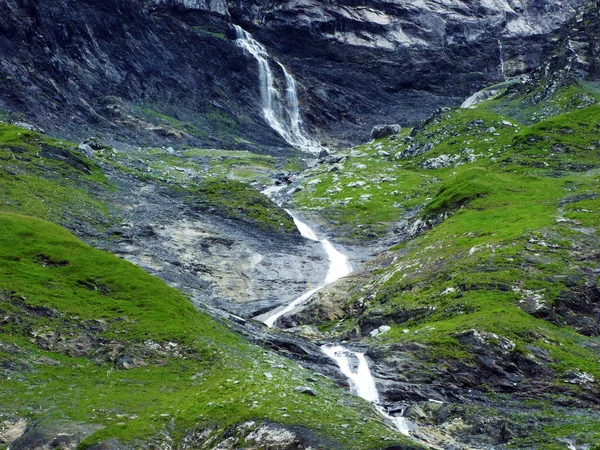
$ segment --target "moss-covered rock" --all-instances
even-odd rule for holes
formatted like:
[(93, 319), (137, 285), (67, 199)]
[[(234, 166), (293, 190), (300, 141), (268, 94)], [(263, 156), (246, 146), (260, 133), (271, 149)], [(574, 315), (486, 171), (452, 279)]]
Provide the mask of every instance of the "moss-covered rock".
[(192, 200), (195, 206), (229, 218), (241, 221), (266, 231), (299, 235), (291, 216), (267, 197), (251, 186), (239, 181), (221, 178), (213, 179), (208, 178), (194, 188)]

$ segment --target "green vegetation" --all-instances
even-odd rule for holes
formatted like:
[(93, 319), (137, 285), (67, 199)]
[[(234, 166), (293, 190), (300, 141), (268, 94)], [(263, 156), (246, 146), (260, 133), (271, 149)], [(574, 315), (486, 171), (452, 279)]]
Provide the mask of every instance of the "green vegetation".
[(193, 26), (193, 28), (196, 32), (213, 37), (224, 40), (228, 40), (225, 34), (222, 30), (216, 28), (204, 26)]
[(204, 180), (195, 188), (192, 200), (195, 205), (205, 210), (210, 209), (219, 214), (229, 218), (240, 220), (256, 226), (265, 231), (285, 233), (297, 233), (296, 227), (291, 217), (281, 208), (254, 188), (244, 183), (233, 180), (214, 178)]
[(476, 198), (483, 197), (489, 193), (488, 180), (486, 170), (478, 167), (460, 173), (451, 178), (448, 182), (444, 183), (434, 198), (428, 202), (424, 210), (424, 217), (433, 217), (437, 214), (455, 209)]
[[(595, 380), (599, 380), (597, 326), (585, 311), (598, 289), (597, 249), (600, 244), (600, 105), (590, 85), (577, 84), (557, 89), (547, 103), (535, 103), (523, 114), (522, 97), (501, 96), (469, 109), (443, 110), (407, 135), (378, 140), (344, 153), (342, 162), (322, 164), (308, 173), (294, 199), (296, 206), (315, 210), (335, 226), (339, 217), (349, 221), (353, 228), (340, 224), (337, 230), (351, 240), (400, 234), (404, 241), (391, 249), (395, 260), (389, 267), (377, 269), (353, 287), (351, 297), (340, 300), (349, 315), (341, 321), (319, 324), (319, 329), (331, 337), (361, 336), (371, 345), (419, 345), (415, 355), (438, 368), (460, 364), (474, 371), (481, 370), (477, 350), (461, 333), (484, 333), (483, 344), (491, 354), (505, 344), (511, 358), (549, 368), (548, 383), (572, 397), (598, 395), (597, 381), (580, 384), (566, 381), (572, 373), (585, 374)], [(515, 447), (560, 448), (557, 440), (568, 435), (581, 443), (600, 441), (600, 423), (597, 417), (588, 417), (581, 423), (573, 413), (567, 418), (533, 414), (538, 420), (547, 420), (547, 426), (531, 439), (518, 441)], [(413, 236), (409, 226), (401, 227), (403, 219), (423, 228), (421, 233)], [(369, 332), (385, 323), (391, 330), (370, 338)], [(541, 395), (550, 405), (555, 399), (552, 394)], [(383, 174), (394, 179), (386, 182), (376, 179)], [(361, 184), (349, 189), (347, 184), (361, 180)], [(542, 361), (531, 349), (548, 357)], [(481, 388), (493, 394), (494, 385)], [(525, 116), (541, 121), (524, 120)]]
[[(289, 360), (249, 344), (222, 324), (201, 313), (180, 293), (126, 261), (86, 246), (65, 230), (46, 221), (9, 213), (0, 213), (0, 317), (0, 375), (0, 413), (5, 417), (24, 417), (30, 420), (42, 419), (51, 423), (74, 422), (93, 425), (97, 431), (85, 440), (81, 448), (108, 438), (140, 443), (151, 437), (159, 442), (164, 439), (177, 443), (193, 429), (208, 430), (211, 437), (231, 433), (231, 426), (250, 420), (257, 422), (272, 421), (296, 427), (310, 427), (316, 438), (326, 442), (336, 442), (343, 448), (379, 448), (384, 438), (387, 444), (404, 440), (381, 423), (369, 405), (356, 397), (342, 394), (331, 382), (299, 368)], [(316, 397), (300, 393), (293, 388), (308, 383), (317, 392)], [(119, 370), (122, 358), (129, 358), (131, 370)]]
[(184, 132), (198, 138), (207, 138), (209, 137), (208, 133), (202, 130), (195, 125), (188, 122), (180, 120), (146, 107), (133, 106), (132, 110), (141, 116), (141, 117), (154, 123), (172, 128), (175, 133), (180, 132)]
[(9, 211), (38, 216), (65, 225), (77, 221), (83, 221), (89, 225), (101, 228), (110, 223), (110, 211), (102, 199), (108, 197), (114, 188), (106, 179), (99, 167), (79, 152), (74, 144), (54, 139), (41, 134), (11, 125), (0, 123), (0, 199), (0, 211)]

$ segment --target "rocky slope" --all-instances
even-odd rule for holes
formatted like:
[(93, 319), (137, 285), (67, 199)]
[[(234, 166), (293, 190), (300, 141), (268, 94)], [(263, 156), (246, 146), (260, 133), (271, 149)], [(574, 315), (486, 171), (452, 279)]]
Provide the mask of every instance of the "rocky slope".
[[(282, 150), (283, 142), (260, 120), (253, 64), (227, 39), (229, 21), (243, 21), (301, 78), (303, 103), (314, 124), (354, 136), (376, 118), (416, 102), (408, 122), (447, 101), (447, 86), (463, 94), (486, 80), (501, 80), (501, 66), (491, 49), (509, 51), (503, 62), (507, 74), (530, 68), (509, 54), (528, 42), (534, 66), (549, 34), (578, 4), (563, 3), (563, 10), (533, 3), (437, 4), (403, 4), (328, 5), (307, 3), (245, 5), (198, 1), (77, 3), (9, 0), (0, 5), (0, 38), (7, 55), (0, 63), (6, 80), (1, 92), (4, 118), (29, 120), (73, 136), (104, 135), (79, 145), (0, 122), (0, 330), (0, 446), (19, 448), (78, 446), (85, 448), (419, 448), (385, 424), (374, 408), (337, 388), (348, 383), (318, 348), (323, 342), (343, 340), (366, 353), (387, 411), (413, 421), (412, 437), (437, 448), (596, 448), (600, 439), (597, 413), (599, 391), (598, 183), (599, 163), (598, 9), (585, 10), (566, 23), (550, 59), (526, 82), (511, 80), (491, 88), (499, 96), (464, 109), (442, 109), (414, 128), (307, 163)], [(321, 248), (299, 239), (287, 214), (255, 190), (273, 180), (285, 186), (281, 198), (351, 246), (358, 244), (378, 254), (352, 275), (316, 294), (307, 304), (277, 322), (285, 330), (269, 330), (248, 318), (294, 297), (320, 279), (326, 263)], [(236, 146), (270, 154), (197, 148), (152, 148), (123, 145), (123, 141)], [(125, 258), (185, 292), (186, 296), (123, 260), (91, 248), (55, 224), (67, 227), (87, 242)], [(405, 70), (412, 63), (420, 76), (400, 87), (394, 70)], [(128, 20), (123, 27), (114, 20), (113, 6)], [(501, 50), (494, 35), (504, 29)]]
[(275, 151), (285, 143), (261, 119), (256, 63), (232, 43), (231, 22), (250, 27), (278, 61), (282, 61), (299, 80), (302, 109), (312, 131), (328, 141), (342, 142), (366, 137), (372, 125), (388, 121), (414, 124), (439, 106), (456, 104), (463, 97), (492, 81), (531, 70), (539, 64), (541, 53), (550, 45), (553, 33), (583, 4), (584, 0), (556, 2), (421, 2), (320, 3), (316, 2), (254, 3), (214, 1), (164, 1), (136, 0), (124, 2), (9, 0), (0, 4), (0, 73), (4, 81), (0, 93), (0, 109), (15, 119), (20, 117), (49, 130), (80, 139), (96, 134), (119, 142), (188, 144)]
[[(0, 123), (0, 188), (3, 193), (0, 219), (0, 448), (25, 449), (66, 447), (103, 449), (158, 448), (420, 448), (391, 429), (368, 403), (342, 392), (329, 378), (344, 381), (316, 346), (223, 312), (224, 307), (234, 311), (244, 302), (260, 300), (265, 305), (282, 302), (306, 288), (308, 266), (317, 277), (322, 257), (312, 246), (303, 244), (284, 224), (291, 219), (263, 196), (257, 206), (255, 189), (238, 187), (238, 206), (235, 217), (199, 187), (199, 180), (175, 183), (179, 170), (148, 170), (157, 161), (150, 149), (134, 159), (92, 141), (93, 149), (77, 149), (73, 144), (10, 125)], [(62, 227), (43, 219), (49, 219), (72, 229), (88, 241), (112, 250), (186, 291), (187, 296), (125, 260), (89, 247)], [(288, 281), (272, 286), (275, 276)], [(256, 308), (252, 302), (245, 304), (245, 312)], [(220, 167), (213, 165), (209, 170), (215, 176)], [(248, 163), (255, 159), (242, 153), (243, 158)], [(199, 207), (209, 201), (212, 210)]]

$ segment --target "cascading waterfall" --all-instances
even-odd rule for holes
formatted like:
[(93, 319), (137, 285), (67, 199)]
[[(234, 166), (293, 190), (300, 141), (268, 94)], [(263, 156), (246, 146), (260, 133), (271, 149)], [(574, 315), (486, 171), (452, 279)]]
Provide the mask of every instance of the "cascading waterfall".
[[(355, 352), (340, 346), (322, 346), (321, 348), (324, 354), (336, 361), (341, 371), (349, 380), (355, 394), (372, 403), (379, 412), (394, 425), (399, 432), (408, 436), (411, 430), (416, 428), (415, 424), (400, 416), (390, 416), (380, 403), (380, 399), (364, 353)], [(327, 254), (330, 263), (326, 277), (321, 285), (308, 291), (285, 307), (272, 311), (263, 322), (271, 328), (280, 316), (292, 310), (325, 286), (351, 273), (352, 268), (346, 256), (340, 252), (327, 240), (319, 240), (315, 232), (306, 224), (289, 211), (286, 210), (292, 217), (302, 236), (311, 240), (320, 242)], [(265, 190), (264, 194), (269, 194), (280, 188)]]
[(375, 408), (386, 418), (394, 424), (398, 431), (405, 435), (409, 436), (411, 429), (415, 428), (414, 424), (407, 419), (401, 416), (390, 416), (385, 409), (381, 406), (378, 392), (367, 362), (364, 353), (356, 352), (352, 351), (341, 346), (324, 346), (320, 348), (327, 356), (336, 361), (340, 370), (349, 380), (354, 393), (364, 399), (374, 404)]
[(499, 61), (500, 73), (503, 80), (506, 80), (505, 69), (505, 65), (503, 55), (503, 46), (502, 42), (499, 38), (498, 41)]
[(310, 138), (305, 130), (299, 107), (296, 82), (283, 65), (276, 61), (277, 66), (282, 74), (285, 87), (285, 96), (278, 90), (275, 84), (275, 77), (269, 63), (271, 59), (265, 47), (253, 38), (252, 35), (237, 25), (234, 25), (236, 36), (236, 44), (255, 58), (258, 64), (259, 74), (259, 84), (264, 118), (271, 127), (276, 131), (292, 146), (309, 153), (319, 153), (322, 147)]
[(319, 241), (328, 256), (329, 266), (327, 274), (324, 281), (318, 286), (308, 291), (296, 299), (284, 308), (273, 311), (264, 321), (267, 326), (272, 327), (277, 319), (281, 316), (291, 311), (325, 286), (349, 274), (353, 270), (346, 256), (340, 253), (327, 239), (319, 240), (316, 234), (307, 224), (303, 222), (288, 210), (286, 210), (292, 217), (296, 226), (303, 237), (315, 241)]

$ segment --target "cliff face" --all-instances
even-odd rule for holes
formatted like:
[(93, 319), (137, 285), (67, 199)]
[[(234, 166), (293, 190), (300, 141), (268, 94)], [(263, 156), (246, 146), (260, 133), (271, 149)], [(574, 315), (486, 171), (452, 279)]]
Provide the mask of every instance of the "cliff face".
[[(326, 123), (334, 134), (348, 133), (353, 137), (376, 122), (396, 121), (409, 125), (423, 119), (437, 106), (456, 104), (458, 98), (465, 97), (482, 86), (515, 75), (528, 72), (539, 65), (542, 56), (552, 46), (552, 34), (585, 3), (580, 0), (565, 2), (513, 1), (507, 2), (502, 0), (469, 2), (453, 1), (347, 1), (321, 2), (299, 0), (286, 2), (254, 3), (241, 2), (230, 8), (234, 20), (261, 25), (255, 32), (261, 39), (289, 59), (293, 69), (312, 95), (307, 95), (314, 124)], [(327, 115), (333, 115), (335, 120), (327, 121)]]
[(250, 148), (284, 146), (282, 140), (261, 120), (256, 63), (233, 44), (228, 31), (231, 22), (246, 26), (274, 57), (288, 67), (299, 82), (301, 105), (311, 131), (325, 140), (350, 142), (366, 138), (371, 125), (382, 122), (416, 123), (439, 106), (452, 105), (480, 87), (510, 75), (526, 72), (539, 65), (540, 56), (551, 45), (553, 31), (572, 16), (585, 0), (554, 2), (503, 0), (468, 2), (353, 1), (329, 2), (298, 0), (283, 2), (227, 2), (223, 0), (173, 0), (93, 1), (7, 0), (0, 5), (0, 75), (4, 81), (0, 94), (0, 109), (16, 113), (44, 127), (79, 137), (91, 134), (110, 136), (115, 140), (137, 143), (168, 143)]
[[(260, 115), (255, 65), (225, 36), (228, 25), (224, 19), (196, 9), (175, 9), (137, 0), (125, 2), (114, 0), (100, 2), (89, 0), (78, 2), (40, 0), (10, 1), (0, 3), (0, 72), (3, 82), (0, 91), (0, 109), (22, 114), (25, 119), (52, 131), (78, 138), (99, 134), (124, 142), (155, 144), (164, 143), (240, 147), (259, 141), (263, 146), (284, 145), (283, 141), (265, 125)], [(239, 144), (241, 136), (247, 144)]]

